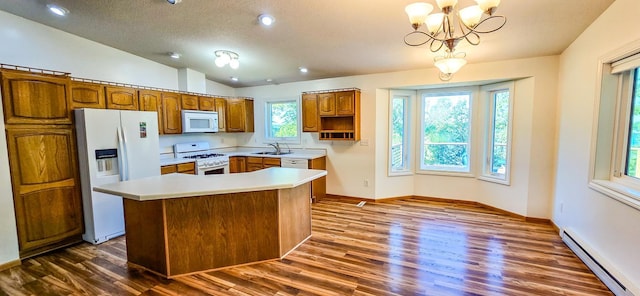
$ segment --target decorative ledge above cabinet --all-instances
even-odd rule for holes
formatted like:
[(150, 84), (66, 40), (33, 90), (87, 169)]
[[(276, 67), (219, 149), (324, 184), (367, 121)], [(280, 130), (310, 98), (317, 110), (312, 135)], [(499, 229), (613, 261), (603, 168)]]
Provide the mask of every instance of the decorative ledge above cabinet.
[(302, 93), (302, 106), (303, 128), (303, 132), (319, 132), (319, 140), (333, 140), (356, 141), (360, 141), (360, 90), (355, 88), (343, 89)]

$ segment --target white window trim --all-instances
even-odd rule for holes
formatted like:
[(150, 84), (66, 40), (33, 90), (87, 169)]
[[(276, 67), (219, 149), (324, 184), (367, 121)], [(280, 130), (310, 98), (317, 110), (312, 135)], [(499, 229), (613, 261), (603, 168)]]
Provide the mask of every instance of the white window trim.
[[(415, 174), (451, 176), (462, 177), (475, 177), (476, 156), (474, 152), (475, 148), (474, 142), (476, 110), (475, 103), (478, 97), (479, 86), (470, 86), (468, 87), (454, 87), (434, 89), (419, 90), (417, 98), (419, 101), (417, 111), (417, 120), (419, 120), (418, 129), (416, 132), (416, 150), (419, 154), (415, 158)], [(434, 95), (445, 94), (454, 94), (456, 93), (470, 93), (469, 112), (469, 125), (468, 152), (468, 163), (469, 170), (465, 171), (459, 170), (456, 166), (449, 169), (445, 167), (440, 167), (443, 169), (433, 170), (425, 170), (421, 169), (422, 154), (424, 156), (424, 147), (423, 143), (424, 139), (422, 134), (425, 128), (424, 123), (424, 94)]]
[[(640, 186), (637, 186), (640, 182), (628, 182), (627, 177), (619, 179), (618, 171), (622, 166), (620, 151), (626, 148), (626, 139), (620, 139), (620, 125), (624, 124), (621, 116), (626, 114), (621, 114), (622, 80), (626, 79), (618, 74), (612, 74), (612, 64), (640, 52), (640, 41), (636, 41), (622, 48), (605, 55), (599, 62), (598, 72), (597, 76), (600, 82), (596, 84), (596, 96), (594, 109), (590, 164), (588, 179), (589, 188), (640, 211)], [(615, 102), (611, 101), (611, 96), (615, 96)]]
[[(264, 106), (265, 110), (264, 131), (264, 136), (265, 144), (270, 143), (279, 142), (277, 143), (297, 144), (301, 144), (301, 103), (299, 99), (281, 99), (277, 100), (266, 100)], [(271, 129), (271, 119), (270, 112), (271, 110), (270, 105), (273, 103), (286, 103), (289, 102), (295, 102), (297, 107), (297, 137), (270, 137), (269, 132)]]
[[(477, 179), (481, 180), (506, 185), (510, 185), (511, 168), (512, 140), (514, 101), (514, 81), (500, 83), (489, 85), (481, 86), (481, 97), (484, 101), (484, 140), (482, 154), (479, 158), (482, 162), (481, 171)], [(501, 90), (509, 90), (509, 111), (507, 138), (507, 147), (506, 166), (504, 174), (495, 174), (491, 173), (491, 151), (493, 139), (493, 108), (494, 102), (491, 94)]]
[[(412, 130), (411, 125), (412, 120), (411, 111), (415, 101), (416, 95), (416, 91), (398, 90), (391, 90), (389, 96), (389, 103), (388, 149), (387, 148), (388, 156), (388, 176), (404, 176), (413, 174), (412, 158), (413, 152), (411, 141)], [(402, 97), (405, 101), (404, 119), (405, 125), (404, 124), (403, 155), (405, 166), (403, 169), (392, 169), (392, 147), (393, 123), (392, 119), (393, 113), (393, 99), (397, 97)]]

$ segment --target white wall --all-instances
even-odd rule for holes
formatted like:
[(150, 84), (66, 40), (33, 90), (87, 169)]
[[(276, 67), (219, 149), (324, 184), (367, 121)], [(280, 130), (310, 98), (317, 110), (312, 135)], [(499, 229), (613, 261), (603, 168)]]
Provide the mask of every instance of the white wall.
[(178, 70), (178, 86), (180, 91), (185, 91), (199, 93), (206, 93), (206, 81), (205, 74), (188, 68), (182, 68)]
[(640, 295), (640, 255), (638, 247), (640, 242), (640, 211), (632, 208), (588, 188), (588, 176), (591, 151), (593, 121), (595, 112), (594, 105), (598, 97), (596, 86), (600, 79), (597, 75), (598, 62), (600, 58), (615, 50), (640, 39), (640, 31), (636, 30), (640, 1), (634, 0), (617, 0), (561, 55), (559, 77), (559, 122), (557, 126), (558, 142), (553, 220), (561, 228), (569, 229), (584, 242), (596, 258), (612, 272), (623, 279), (625, 285), (632, 287), (635, 295)]
[[(446, 87), (439, 79), (435, 69), (428, 69), (347, 77), (238, 89), (237, 95), (255, 97), (256, 133), (238, 139), (238, 145), (261, 145), (264, 141), (264, 101), (300, 97), (301, 92), (352, 87), (361, 88), (362, 142), (319, 141), (316, 133), (304, 133), (301, 145), (307, 148), (327, 148), (328, 162), (327, 193), (372, 199), (411, 195), (429, 196), (477, 201), (527, 216), (545, 218), (550, 217), (555, 139), (554, 134), (558, 57), (542, 57), (536, 58), (467, 65), (451, 81), (456, 84), (489, 81), (519, 79), (515, 84), (513, 157), (512, 186), (505, 186), (469, 178), (422, 175), (395, 177), (387, 177), (387, 166), (389, 89), (397, 88)], [(413, 114), (412, 122), (418, 120), (417, 114)], [(366, 178), (370, 186), (364, 186)]]

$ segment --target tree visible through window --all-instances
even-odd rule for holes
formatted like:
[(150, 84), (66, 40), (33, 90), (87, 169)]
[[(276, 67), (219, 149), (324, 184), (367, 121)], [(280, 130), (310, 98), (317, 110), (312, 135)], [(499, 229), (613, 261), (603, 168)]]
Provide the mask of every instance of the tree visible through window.
[(638, 170), (638, 161), (640, 146), (640, 73), (640, 68), (636, 68), (634, 72), (634, 84), (631, 104), (631, 108), (629, 124), (626, 165), (625, 174), (632, 177), (639, 178), (640, 176), (640, 170)]
[(491, 153), (490, 166), (492, 174), (497, 174), (504, 175), (506, 171), (508, 147), (509, 115), (509, 90), (501, 90), (492, 93), (492, 104), (493, 108), (492, 113), (492, 130)]
[(298, 107), (296, 101), (285, 101), (281, 102), (267, 102), (267, 138), (272, 139), (277, 139), (298, 138)]
[(420, 168), (424, 170), (437, 170), (446, 171), (469, 172), (470, 107), (471, 93), (461, 93), (438, 94), (426, 94), (423, 98), (424, 113), (423, 118), (423, 154), (421, 158)]

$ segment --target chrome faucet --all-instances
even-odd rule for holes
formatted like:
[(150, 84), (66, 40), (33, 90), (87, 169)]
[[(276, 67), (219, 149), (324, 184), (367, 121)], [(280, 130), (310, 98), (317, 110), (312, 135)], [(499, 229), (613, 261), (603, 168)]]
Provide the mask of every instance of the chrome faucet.
[(272, 146), (276, 150), (276, 154), (278, 155), (281, 154), (281, 150), (279, 144), (280, 143), (275, 142), (277, 143), (269, 143), (268, 145)]

